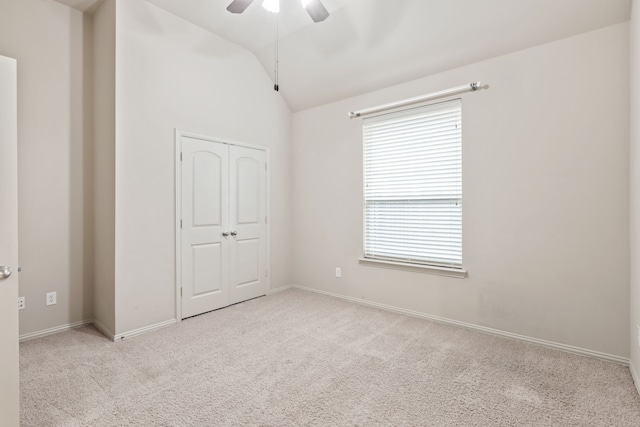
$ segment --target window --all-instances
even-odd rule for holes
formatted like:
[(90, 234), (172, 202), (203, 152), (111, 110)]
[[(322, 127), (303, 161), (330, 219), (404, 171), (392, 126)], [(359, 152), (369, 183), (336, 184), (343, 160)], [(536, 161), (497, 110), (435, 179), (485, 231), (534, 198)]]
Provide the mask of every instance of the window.
[(462, 203), (461, 100), (455, 100), (365, 119), (363, 124), (364, 152), (364, 259), (382, 260), (462, 269)]

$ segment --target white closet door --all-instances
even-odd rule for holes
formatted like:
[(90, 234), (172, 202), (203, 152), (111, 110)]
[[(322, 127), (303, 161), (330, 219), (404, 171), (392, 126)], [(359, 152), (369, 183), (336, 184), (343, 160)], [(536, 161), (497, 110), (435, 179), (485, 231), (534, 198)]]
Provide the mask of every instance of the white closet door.
[(228, 207), (229, 200), (228, 165), (228, 147), (223, 144), (217, 144), (197, 139), (182, 137), (181, 201), (182, 221), (181, 237), (182, 273), (182, 319), (229, 305), (228, 285), (230, 260), (228, 246), (230, 241), (223, 234), (229, 230)]
[(17, 195), (17, 105), (16, 60), (0, 56), (0, 266), (5, 267), (0, 269), (0, 425), (11, 427), (19, 425), (19, 361), (18, 338), (18, 310), (17, 306), (18, 290), (18, 218)]
[(181, 136), (180, 193), (180, 204), (181, 226), (180, 233), (181, 309), (182, 319), (267, 294), (266, 265), (266, 200), (267, 194), (266, 171), (266, 152), (262, 150), (240, 147), (193, 137)]
[(261, 150), (235, 146), (230, 146), (230, 218), (233, 229), (231, 245), (230, 296), (231, 304), (257, 297), (266, 294), (266, 153)]

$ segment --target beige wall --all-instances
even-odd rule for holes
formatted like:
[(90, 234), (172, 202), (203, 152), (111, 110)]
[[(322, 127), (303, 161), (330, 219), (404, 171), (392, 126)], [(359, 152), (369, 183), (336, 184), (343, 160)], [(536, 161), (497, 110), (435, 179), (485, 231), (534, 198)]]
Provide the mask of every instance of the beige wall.
[(631, 281), (630, 304), (631, 315), (630, 326), (631, 368), (635, 375), (636, 385), (640, 389), (640, 334), (638, 330), (640, 323), (640, 241), (640, 83), (637, 78), (640, 73), (640, 4), (639, 0), (634, 0), (632, 9), (631, 30), (631, 84), (631, 153), (630, 158), (631, 170), (630, 189), (631, 211), (630, 219), (631, 233)]
[[(0, 54), (18, 58), (19, 97), (20, 255), (22, 268), (20, 294), (27, 297), (27, 309), (20, 312), (21, 335), (88, 319), (95, 317), (114, 335), (175, 317), (173, 128), (272, 147), (272, 289), (291, 283), (620, 356), (628, 357), (630, 336), (632, 366), (640, 367), (635, 325), (640, 324), (640, 264), (631, 262), (631, 331), (627, 307), (629, 273), (628, 128), (628, 26), (623, 24), (487, 61), (294, 115), (292, 159), (290, 155), (290, 113), (256, 59), (244, 50), (140, 0), (109, 0), (96, 17), (96, 42), (92, 40), (92, 19), (52, 0), (8, 0), (0, 3)], [(464, 96), (464, 255), (470, 278), (462, 280), (361, 266), (356, 262), (361, 253), (361, 121), (345, 119), (347, 111), (445, 88), (478, 79), (491, 83), (490, 90)], [(637, 189), (631, 179), (631, 260), (637, 250)], [(95, 204), (93, 198), (92, 95), (93, 59), (96, 65)], [(638, 67), (638, 7), (634, 8), (632, 25), (632, 70)], [(631, 174), (638, 175), (638, 124), (632, 120)], [(45, 292), (58, 291), (58, 305), (45, 307)], [(93, 293), (93, 216), (96, 242), (95, 300)], [(634, 83), (632, 118), (640, 95)], [(334, 267), (343, 267), (343, 279), (334, 278)], [(294, 230), (292, 251), (289, 244), (292, 225)]]
[[(628, 24), (621, 24), (460, 68), (373, 93), (297, 113), (293, 117), (293, 282), (298, 285), (441, 317), (623, 357), (629, 356), (629, 161), (629, 115)], [(358, 265), (362, 252), (362, 185), (361, 120), (349, 120), (346, 112), (464, 84), (478, 79), (489, 84), (491, 89), (463, 95), (463, 261), (470, 274), (466, 280)], [(334, 278), (334, 267), (342, 267), (343, 278)]]
[(175, 155), (174, 128), (229, 140), (271, 147), (271, 223), (272, 230), (270, 275), (272, 288), (290, 284), (290, 123), (291, 113), (279, 94), (273, 91), (271, 82), (256, 58), (247, 51), (146, 2), (139, 0), (117, 0), (116, 21), (116, 248), (116, 335), (175, 318)]
[[(20, 277), (20, 295), (26, 297), (26, 309), (20, 312), (20, 335), (93, 318), (92, 305), (92, 263), (91, 118), (91, 22), (79, 12), (50, 0), (3, 0), (0, 4), (0, 54), (16, 58), (18, 62), (18, 91), (19, 253), (22, 270)], [(46, 307), (45, 293), (57, 291), (57, 305)]]
[(93, 17), (94, 33), (94, 103), (95, 107), (94, 128), (94, 152), (95, 156), (94, 177), (94, 220), (95, 224), (94, 233), (95, 247), (94, 316), (99, 327), (109, 335), (115, 335), (115, 85), (116, 65), (115, 61), (116, 45), (115, 25), (116, 7), (116, 0), (105, 0)]

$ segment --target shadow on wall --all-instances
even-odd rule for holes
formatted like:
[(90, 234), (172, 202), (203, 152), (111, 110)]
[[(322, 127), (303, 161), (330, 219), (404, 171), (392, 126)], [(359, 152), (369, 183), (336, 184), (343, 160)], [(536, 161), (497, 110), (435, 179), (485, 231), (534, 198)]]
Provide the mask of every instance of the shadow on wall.
[(93, 319), (93, 264), (93, 209), (93, 77), (92, 20), (91, 16), (70, 13), (72, 28), (80, 27), (82, 37), (73, 37), (77, 33), (72, 30), (69, 34), (70, 53), (69, 62), (69, 103), (70, 107), (69, 122), (69, 241), (69, 286), (68, 295), (58, 295), (67, 298), (69, 322)]

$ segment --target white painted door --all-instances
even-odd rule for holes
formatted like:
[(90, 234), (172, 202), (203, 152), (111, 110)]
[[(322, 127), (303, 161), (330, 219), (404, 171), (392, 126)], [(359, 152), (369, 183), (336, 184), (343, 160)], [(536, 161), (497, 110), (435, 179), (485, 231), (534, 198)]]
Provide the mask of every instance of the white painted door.
[(16, 60), (0, 56), (0, 267), (0, 318), (0, 418), (3, 426), (19, 426), (19, 376), (18, 353), (18, 312), (17, 308), (18, 288), (18, 273), (17, 188), (17, 111)]
[(182, 274), (182, 318), (193, 316), (228, 305), (229, 258), (228, 239), (225, 235), (229, 229), (228, 205), (229, 201), (228, 182), (228, 147), (223, 144), (215, 144), (205, 140), (183, 137), (182, 144), (181, 238)]
[(266, 154), (263, 150), (234, 146), (205, 139), (181, 135), (180, 196), (180, 231), (181, 317), (185, 318), (213, 310), (265, 294), (267, 289), (266, 270)]
[(233, 229), (230, 244), (231, 255), (230, 294), (230, 305), (266, 294), (266, 197), (265, 193), (266, 171), (266, 155), (264, 151), (235, 146), (230, 146), (230, 191), (232, 203), (229, 204), (231, 223)]

